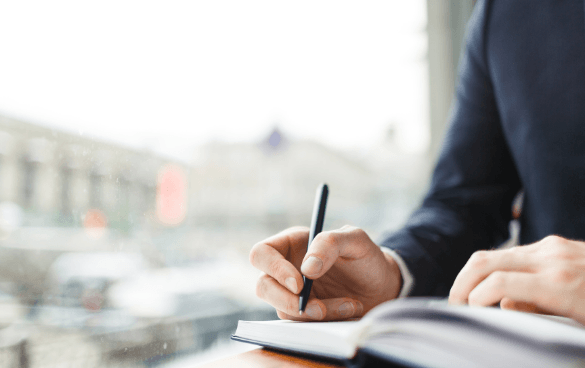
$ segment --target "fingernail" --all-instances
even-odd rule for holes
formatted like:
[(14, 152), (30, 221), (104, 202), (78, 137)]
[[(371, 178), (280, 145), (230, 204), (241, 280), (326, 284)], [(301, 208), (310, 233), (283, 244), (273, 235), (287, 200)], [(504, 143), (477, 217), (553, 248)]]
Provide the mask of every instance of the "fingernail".
[(313, 304), (306, 307), (305, 312), (310, 318), (319, 320), (323, 318), (323, 315), (321, 310), (319, 306), (315, 304)]
[(309, 276), (318, 274), (321, 271), (323, 264), (322, 260), (314, 256), (310, 256), (302, 265), (301, 268), (301, 272), (306, 275)]
[(296, 294), (298, 290), (296, 280), (292, 277), (290, 277), (285, 280), (286, 287), (287, 286), (290, 291)]
[(338, 311), (339, 315), (343, 317), (353, 315), (354, 311), (354, 307), (352, 303), (350, 302), (345, 302), (339, 306)]

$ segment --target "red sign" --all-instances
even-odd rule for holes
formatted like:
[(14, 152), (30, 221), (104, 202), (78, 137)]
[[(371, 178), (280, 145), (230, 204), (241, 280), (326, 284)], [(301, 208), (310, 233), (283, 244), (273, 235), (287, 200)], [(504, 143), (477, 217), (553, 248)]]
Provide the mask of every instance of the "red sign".
[(187, 210), (187, 180), (183, 169), (176, 165), (167, 165), (159, 172), (157, 188), (156, 210), (158, 220), (163, 224), (167, 226), (176, 226), (183, 222), (185, 218)]

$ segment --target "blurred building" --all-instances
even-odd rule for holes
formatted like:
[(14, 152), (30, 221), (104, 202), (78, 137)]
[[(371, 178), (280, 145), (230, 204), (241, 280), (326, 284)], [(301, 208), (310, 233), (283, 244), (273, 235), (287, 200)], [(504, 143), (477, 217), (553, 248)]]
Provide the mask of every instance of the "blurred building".
[(33, 226), (61, 226), (80, 224), (88, 210), (97, 209), (104, 213), (110, 227), (125, 230), (144, 221), (144, 215), (155, 209), (157, 175), (161, 167), (170, 162), (147, 151), (139, 151), (92, 139), (0, 116), (0, 202), (14, 202), (24, 210), (24, 225)]
[(280, 229), (290, 223), (305, 223), (310, 218), (316, 189), (321, 182), (327, 182), (332, 188), (331, 194), (333, 199), (330, 203), (340, 210), (345, 210), (356, 207), (371, 200), (372, 190), (371, 183), (375, 181), (376, 174), (358, 162), (316, 143), (308, 141), (289, 141), (276, 130), (265, 141), (257, 143), (209, 143), (200, 148), (191, 173), (191, 221), (195, 224), (211, 224), (226, 221), (233, 224), (259, 224)]
[(198, 148), (190, 173), (190, 203), (189, 222), (194, 232), (200, 234), (200, 239), (191, 241), (191, 245), (199, 243), (209, 246), (219, 240), (224, 244), (231, 243), (235, 246), (247, 248), (266, 237), (291, 226), (310, 224), (316, 189), (320, 183), (328, 183), (330, 190), (325, 229), (333, 229), (348, 224), (362, 227), (375, 234), (397, 227), (419, 199), (421, 190), (426, 184), (425, 178), (429, 166), (418, 163), (427, 162), (426, 157), (398, 155), (388, 141), (366, 153), (354, 154), (347, 151), (338, 151), (313, 141), (290, 139), (276, 128), (263, 141), (255, 143), (232, 143), (212, 142)]
[[(158, 172), (172, 161), (159, 157), (150, 152), (134, 150), (84, 137), (0, 116), (0, 279), (1, 289), (15, 294), (25, 303), (33, 304), (40, 300), (50, 281), (47, 277), (50, 266), (61, 254), (71, 252), (87, 252), (124, 251), (141, 253), (155, 264), (161, 264), (158, 253), (150, 238), (132, 236), (133, 232), (160, 227), (155, 216)], [(91, 227), (101, 227), (95, 232)]]

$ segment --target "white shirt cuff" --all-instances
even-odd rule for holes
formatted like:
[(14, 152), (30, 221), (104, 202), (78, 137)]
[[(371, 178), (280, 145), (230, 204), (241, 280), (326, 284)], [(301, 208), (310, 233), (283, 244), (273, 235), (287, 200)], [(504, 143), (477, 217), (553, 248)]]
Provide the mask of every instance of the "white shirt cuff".
[(379, 247), (383, 252), (389, 255), (394, 259), (398, 266), (401, 273), (402, 279), (402, 287), (400, 292), (397, 298), (400, 298), (408, 296), (412, 289), (414, 285), (414, 279), (406, 264), (400, 255), (399, 255), (394, 251), (386, 247)]

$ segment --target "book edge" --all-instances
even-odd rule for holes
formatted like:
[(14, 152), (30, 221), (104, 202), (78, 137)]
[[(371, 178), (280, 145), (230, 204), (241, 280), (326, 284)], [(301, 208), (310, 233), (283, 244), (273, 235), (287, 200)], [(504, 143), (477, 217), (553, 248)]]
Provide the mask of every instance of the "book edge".
[(350, 357), (339, 355), (330, 354), (312, 350), (302, 349), (295, 349), (288, 347), (280, 345), (257, 340), (242, 337), (235, 335), (231, 335), (231, 339), (235, 341), (256, 345), (274, 350), (305, 356), (309, 356), (314, 358), (321, 359), (325, 358), (331, 360), (339, 362), (346, 362), (351, 361), (357, 356), (358, 348), (354, 353), (354, 355)]

